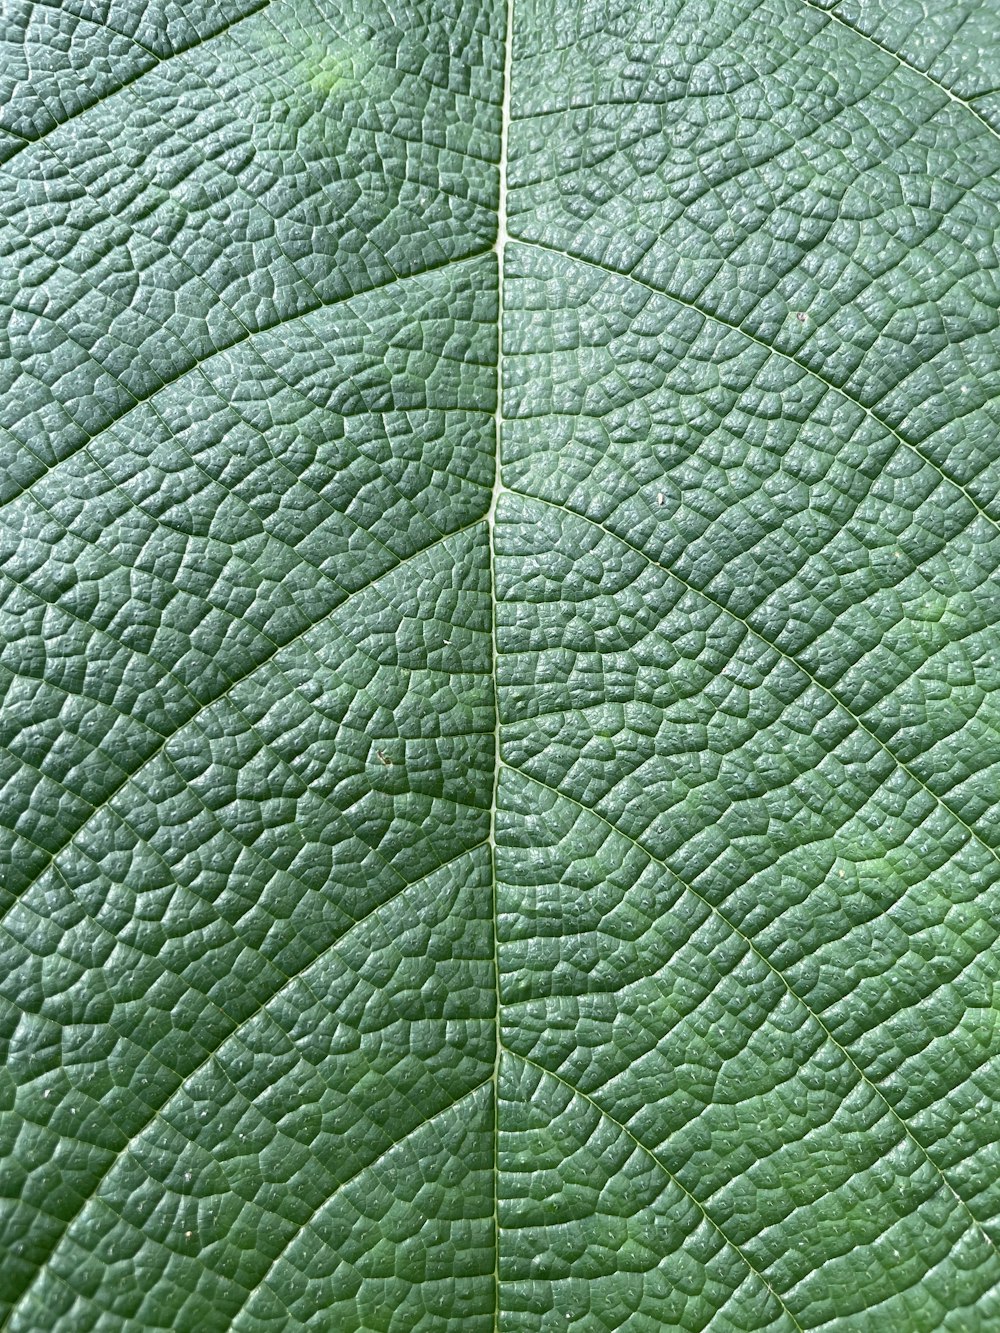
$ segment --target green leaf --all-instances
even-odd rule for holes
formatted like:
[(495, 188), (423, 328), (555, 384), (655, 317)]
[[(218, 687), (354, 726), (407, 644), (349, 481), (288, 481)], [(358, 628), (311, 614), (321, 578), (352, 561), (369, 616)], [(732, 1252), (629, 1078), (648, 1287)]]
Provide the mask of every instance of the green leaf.
[(0, 32), (0, 139), (4, 322), (0, 502), (0, 910), (0, 1327), (12, 1333), (375, 1331), (380, 1333), (979, 1332), (1000, 1327), (1000, 640), (1000, 242), (1000, 10), (994, 0), (902, 5), (885, 0), (504, 0), (11, 1)]

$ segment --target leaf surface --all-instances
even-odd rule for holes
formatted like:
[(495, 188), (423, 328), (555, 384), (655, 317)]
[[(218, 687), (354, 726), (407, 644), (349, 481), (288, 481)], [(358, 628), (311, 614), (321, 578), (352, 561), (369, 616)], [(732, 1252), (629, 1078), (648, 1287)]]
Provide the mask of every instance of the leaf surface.
[(1, 933), (0, 938), (0, 1326), (12, 1333), (314, 1329), (406, 1333), (985, 1331), (1000, 1326), (998, 612), (1000, 110), (996, 4), (778, 1), (501, 0), (15, 3), (3, 15), (0, 129), (4, 390), (0, 406)]

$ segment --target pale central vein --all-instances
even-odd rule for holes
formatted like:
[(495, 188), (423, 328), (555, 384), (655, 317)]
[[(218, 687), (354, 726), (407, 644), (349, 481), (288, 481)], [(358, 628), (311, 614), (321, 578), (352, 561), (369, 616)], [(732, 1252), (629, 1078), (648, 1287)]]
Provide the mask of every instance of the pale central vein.
[(494, 770), (490, 817), (489, 843), (491, 860), (492, 918), (494, 953), (495, 1011), (493, 1087), (493, 1215), (495, 1256), (494, 1271), (494, 1329), (499, 1330), (500, 1312), (499, 1143), (499, 1068), (501, 1055), (500, 990), (497, 884), (496, 821), (500, 775), (500, 718), (498, 681), (497, 600), (495, 523), (497, 504), (502, 491), (501, 458), (503, 407), (504, 265), (507, 234), (507, 167), (510, 114), (514, 0), (506, 0), (500, 151), (498, 170), (498, 203), (496, 247), (498, 292), (497, 328), (497, 369), (493, 487), (487, 518), (490, 574), (493, 696), (495, 725), (494, 740)]

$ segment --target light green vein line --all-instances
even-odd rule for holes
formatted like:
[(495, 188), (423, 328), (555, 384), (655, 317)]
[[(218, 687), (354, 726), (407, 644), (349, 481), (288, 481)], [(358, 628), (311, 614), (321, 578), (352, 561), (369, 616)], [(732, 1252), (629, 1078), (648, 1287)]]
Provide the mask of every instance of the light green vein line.
[[(492, 1075), (462, 1094), (447, 1106), (442, 1107), (403, 1135), (379, 1155), (374, 1161), (362, 1168), (340, 1186), (327, 1198), (321, 1201), (285, 1242), (254, 1289), (250, 1291), (240, 1308), (231, 1318), (230, 1327), (235, 1328), (237, 1320), (255, 1291), (265, 1285), (269, 1285), (269, 1278), (291, 1245), (312, 1223), (318, 1214), (339, 1195), (365, 1174), (376, 1169), (379, 1163), (408, 1139), (419, 1133), (439, 1118), (490, 1085), (492, 1079)], [(272, 1294), (288, 1309), (280, 1294), (270, 1287)]]
[(738, 1256), (760, 1284), (766, 1289), (799, 1333), (805, 1333), (804, 1328), (781, 1296), (764, 1275), (751, 1261), (738, 1244), (729, 1237), (704, 1206), (677, 1178), (656, 1152), (640, 1140), (633, 1131), (592, 1097), (558, 1074), (531, 1058), (504, 1046), (504, 1050), (512, 1057), (535, 1069), (567, 1089), (571, 1095), (586, 1103), (602, 1118), (614, 1126), (648, 1158), (692, 1205), (730, 1250)]
[(60, 1232), (51, 1249), (11, 1308), (5, 1320), (0, 1323), (0, 1330), (6, 1327), (16, 1312), (24, 1303), (35, 1284), (45, 1273), (76, 1220), (93, 1201), (97, 1200), (100, 1189), (123, 1158), (132, 1155), (132, 1147), (156, 1120), (161, 1119), (172, 1101), (215, 1060), (230, 1042), (241, 1042), (241, 1033), (283, 995), (294, 984), (301, 981), (311, 990), (307, 980), (309, 972), (344, 944), (350, 935), (410, 890), (418, 887), (437, 874), (476, 852), (486, 844), (481, 842), (463, 850), (448, 860), (434, 867), (416, 879), (405, 883), (391, 895), (377, 903), (366, 913), (349, 924), (319, 953), (296, 972), (288, 975), (285, 981), (253, 1010), (237, 1021), (229, 1032), (200, 1061), (197, 1066), (179, 1077), (173, 1069), (167, 1071), (177, 1077), (177, 1082), (164, 1099), (136, 1129), (107, 1165)]
[[(28, 148), (41, 143), (50, 135), (66, 124), (70, 123), (94, 107), (110, 99), (137, 82), (147, 74), (227, 33), (244, 21), (258, 16), (269, 7), (271, 0), (263, 0), (260, 4), (243, 14), (237, 16), (219, 28), (192, 42), (176, 49), (165, 56), (157, 56), (135, 38), (127, 38), (144, 51), (149, 51), (156, 63), (146, 66), (99, 97), (95, 97), (69, 115), (55, 121), (48, 128), (36, 135), (26, 135), (6, 126), (0, 127), (20, 141), (20, 146), (9, 153), (0, 162), (0, 170)], [(83, 20), (103, 27), (94, 20)]]
[(826, 8), (812, 0), (799, 0), (806, 7), (825, 16), (829, 21), (837, 24), (855, 37), (870, 44), (905, 70), (926, 81), (950, 100), (975, 117), (991, 136), (1000, 141), (1000, 132), (968, 101), (964, 99), (948, 86), (937, 79), (926, 70), (919, 68), (898, 52), (886, 46), (876, 38), (853, 25), (833, 8)]
[(904, 774), (991, 856), (1000, 864), (1000, 851), (992, 845), (917, 774), (830, 686), (824, 684), (802, 663), (710, 593), (690, 582), (672, 568), (655, 559), (632, 542), (600, 521), (557, 501), (511, 488), (511, 492), (525, 499), (567, 514), (605, 533), (678, 582), (693, 595), (706, 601), (724, 615), (739, 624), (751, 635), (804, 676), (819, 691), (823, 693), (861, 730), (879, 747), (899, 770)]
[(514, 16), (514, 0), (505, 0), (504, 62), (500, 152), (498, 171), (497, 265), (498, 295), (495, 442), (493, 490), (487, 518), (490, 571), (491, 673), (495, 725), (494, 744), (494, 768), (489, 837), (491, 857), (493, 958), (495, 992), (494, 1064), (492, 1080), (493, 1108), (493, 1218), (494, 1238), (493, 1333), (499, 1333), (501, 1246), (499, 1206), (499, 1098), (501, 1013), (498, 878), (496, 837), (501, 745), (500, 706), (497, 678), (499, 647), (497, 631), (496, 530), (496, 508), (503, 489), (502, 464), (504, 393), (504, 358), (503, 354), (505, 251), (507, 239), (507, 185), (509, 129), (512, 87)]
[[(373, 588), (382, 580), (452, 539), (482, 524), (485, 520), (480, 516), (459, 528), (447, 533), (386, 569), (382, 570), (372, 579), (352, 591), (318, 619), (310, 622), (289, 639), (275, 645), (272, 651), (254, 663), (243, 673), (230, 680), (221, 692), (202, 703), (197, 710), (186, 717), (171, 731), (163, 735), (161, 740), (142, 760), (137, 767), (127, 772), (115, 788), (88, 812), (85, 818), (58, 847), (48, 853), (48, 858), (29, 883), (20, 890), (20, 896), (27, 892), (53, 862), (75, 839), (83, 828), (99, 813), (162, 752), (170, 740), (196, 721), (202, 714), (228, 697), (234, 689), (271, 663), (279, 654), (292, 647), (312, 632), (341, 612), (349, 602)], [(0, 916), (0, 924), (6, 915)]]
[(394, 275), (382, 283), (337, 297), (327, 302), (311, 305), (292, 314), (253, 329), (247, 328), (235, 338), (185, 366), (172, 376), (151, 386), (148, 392), (138, 397), (126, 389), (133, 401), (120, 413), (89, 434), (72, 449), (40, 472), (27, 484), (6, 498), (0, 505), (0, 512), (35, 487), (43, 478), (86, 449), (103, 435), (127, 419), (130, 414), (142, 406), (154, 402), (159, 394), (190, 375), (202, 372), (214, 360), (255, 339), (320, 313), (356, 300), (361, 300), (398, 283), (415, 282), (451, 267), (473, 262), (492, 252), (493, 246), (480, 248), (460, 257), (450, 258), (412, 273)]
[(896, 1124), (907, 1141), (911, 1142), (950, 1196), (954, 1199), (994, 1258), (1000, 1258), (1000, 1252), (969, 1205), (931, 1156), (927, 1149), (877, 1085), (858, 1064), (851, 1054), (834, 1036), (823, 1020), (793, 987), (782, 971), (721, 909), (684, 880), (642, 841), (621, 828), (609, 818), (566, 792), (522, 768), (503, 760), (508, 770), (569, 802), (600, 822), (669, 874), (674, 881), (698, 900), (733, 933), (776, 978), (790, 997), (818, 1026), (834, 1048), (839, 1051), (864, 1085), (870, 1088)]
[(512, 236), (517, 243), (635, 284), (656, 296), (674, 303), (745, 338), (769, 353), (794, 365), (833, 393), (838, 394), (867, 416), (908, 451), (912, 453), (964, 496), (971, 506), (1000, 534), (1000, 521), (985, 510), (964, 485), (945, 471), (943, 467), (872, 409), (851, 394), (845, 387), (827, 379), (818, 371), (792, 354), (774, 346), (742, 326), (726, 319), (718, 314), (622, 270), (616, 269), (541, 241)]

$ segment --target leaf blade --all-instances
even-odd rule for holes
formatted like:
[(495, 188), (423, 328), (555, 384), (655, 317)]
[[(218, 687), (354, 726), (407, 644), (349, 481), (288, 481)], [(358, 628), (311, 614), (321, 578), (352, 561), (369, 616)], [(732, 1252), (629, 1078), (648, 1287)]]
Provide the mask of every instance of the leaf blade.
[(557, 6), (549, 0), (339, 8), (273, 0), (211, 14), (114, 3), (100, 22), (43, 5), (18, 5), (11, 46), (29, 73), (5, 100), (3, 237), (14, 257), (0, 509), (0, 670), (5, 691), (0, 1116), (13, 1199), (4, 1205), (3, 1328), (436, 1329), (966, 1329), (1000, 1318), (996, 1106), (997, 474), (997, 135), (987, 5), (910, 18), (874, 0), (850, 10), (803, 0)]

